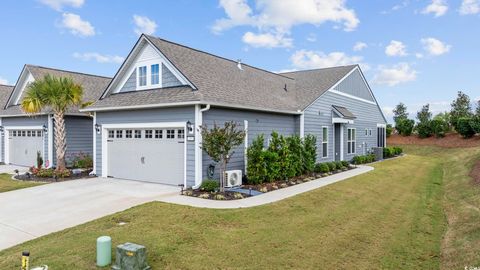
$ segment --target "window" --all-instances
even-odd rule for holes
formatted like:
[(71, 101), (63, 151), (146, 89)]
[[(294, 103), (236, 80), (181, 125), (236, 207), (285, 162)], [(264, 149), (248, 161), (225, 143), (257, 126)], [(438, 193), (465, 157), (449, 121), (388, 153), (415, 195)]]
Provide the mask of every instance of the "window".
[(141, 86), (146, 86), (147, 84), (147, 68), (146, 66), (142, 66), (138, 68), (138, 85)]
[(134, 135), (135, 133), (134, 138), (141, 138), (141, 130), (135, 130), (135, 131)]
[(328, 127), (322, 127), (322, 156), (323, 158), (328, 157)]
[(145, 130), (145, 138), (153, 138), (153, 130)]
[(372, 136), (372, 129), (369, 129), (369, 136)]
[(109, 130), (108, 133), (108, 138), (114, 138), (114, 132), (116, 131), (112, 130)]
[(16, 135), (16, 131), (9, 131), (9, 136), (11, 137), (15, 137)]
[(116, 138), (122, 138), (123, 136), (123, 130), (116, 130)]
[(37, 133), (37, 137), (42, 137), (42, 131), (38, 130)]
[(126, 134), (125, 137), (128, 138), (132, 138), (132, 130), (126, 130)]
[(27, 131), (27, 136), (30, 137), (31, 137), (31, 131), (29, 131), (31, 130)]
[(175, 138), (175, 130), (167, 130), (166, 138), (168, 139), (172, 139)]
[(159, 72), (159, 64), (153, 64), (155, 65), (151, 65), (151, 84), (154, 85), (159, 84), (159, 77), (160, 79)]
[(347, 154), (354, 154), (356, 151), (356, 136), (355, 131), (357, 131), (353, 128), (348, 128), (347, 133)]
[(155, 137), (156, 139), (160, 139), (163, 138), (163, 130), (155, 130)]
[(368, 129), (365, 129), (365, 136), (368, 136)]
[(184, 137), (184, 129), (178, 129), (177, 138), (180, 139), (184, 139), (185, 135)]
[(21, 136), (24, 137), (26, 136), (26, 131), (21, 131)]
[(36, 137), (36, 131), (32, 131), (31, 134), (32, 137)]
[(380, 147), (385, 147), (386, 129), (385, 127), (377, 127), (377, 146)]

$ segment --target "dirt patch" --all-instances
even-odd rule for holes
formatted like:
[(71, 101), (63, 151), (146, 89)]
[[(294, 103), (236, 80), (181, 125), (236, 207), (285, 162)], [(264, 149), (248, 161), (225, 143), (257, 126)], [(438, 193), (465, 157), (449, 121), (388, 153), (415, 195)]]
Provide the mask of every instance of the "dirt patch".
[(478, 160), (475, 164), (470, 173), (469, 176), (472, 177), (473, 184), (480, 185), (480, 160)]
[(444, 138), (440, 138), (432, 137), (423, 139), (413, 135), (408, 137), (397, 135), (393, 135), (387, 138), (387, 144), (400, 145), (423, 145), (436, 146), (448, 148), (455, 148), (480, 147), (480, 136), (475, 136), (472, 138), (466, 139), (462, 138), (459, 134), (455, 133), (448, 133)]

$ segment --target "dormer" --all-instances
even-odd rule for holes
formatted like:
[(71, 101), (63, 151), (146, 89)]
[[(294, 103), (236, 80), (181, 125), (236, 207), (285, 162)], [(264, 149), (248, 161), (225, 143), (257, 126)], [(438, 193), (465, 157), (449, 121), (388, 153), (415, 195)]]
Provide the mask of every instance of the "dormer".
[(192, 85), (160, 51), (142, 35), (137, 43), (123, 64), (104, 95), (136, 91), (173, 87), (187, 85)]

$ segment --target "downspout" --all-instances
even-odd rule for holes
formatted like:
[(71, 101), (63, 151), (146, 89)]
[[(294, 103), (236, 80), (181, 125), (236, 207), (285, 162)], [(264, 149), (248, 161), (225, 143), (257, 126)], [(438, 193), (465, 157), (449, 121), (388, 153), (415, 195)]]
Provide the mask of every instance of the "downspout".
[(203, 179), (203, 175), (202, 171), (203, 167), (203, 161), (201, 145), (202, 141), (201, 133), (200, 128), (203, 124), (203, 113), (210, 110), (211, 106), (210, 104), (207, 104), (205, 108), (201, 109), (201, 105), (196, 105), (195, 116), (196, 116), (195, 123), (195, 179), (195, 185), (191, 188), (196, 189), (201, 186)]

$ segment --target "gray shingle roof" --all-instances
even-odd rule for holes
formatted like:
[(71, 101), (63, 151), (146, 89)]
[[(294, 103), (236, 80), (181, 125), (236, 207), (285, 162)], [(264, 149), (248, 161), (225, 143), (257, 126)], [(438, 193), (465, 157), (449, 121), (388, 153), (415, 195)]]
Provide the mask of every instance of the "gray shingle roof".
[[(81, 85), (83, 88), (84, 93), (83, 94), (84, 98), (83, 99), (84, 102), (94, 102), (99, 99), (104, 90), (108, 85), (111, 80), (111, 78), (100, 76), (76, 72), (62, 70), (51, 68), (32, 65), (26, 65), (25, 69), (29, 71), (36, 80), (41, 79), (48, 74), (58, 77), (70, 77), (75, 82)], [(22, 115), (24, 114), (19, 106), (15, 105), (16, 106), (10, 106), (5, 109), (0, 111), (0, 115)], [(74, 114), (79, 114), (79, 108), (75, 108), (71, 110), (68, 112)], [(6, 105), (7, 99), (1, 104), (4, 106)], [(23, 92), (22, 96), (25, 94)], [(42, 112), (46, 113), (47, 111)]]
[(346, 108), (341, 106), (333, 105), (332, 106), (343, 118), (350, 119), (355, 119), (356, 117), (355, 115)]
[(0, 85), (0, 106), (5, 106), (6, 103), (14, 88), (14, 86), (4, 85)]
[(165, 103), (196, 101), (204, 103), (220, 104), (264, 110), (294, 112), (304, 109), (353, 69), (356, 65), (305, 71), (301, 71), (278, 74), (254, 67), (243, 63), (241, 71), (237, 66), (237, 62), (152, 36), (144, 36), (194, 85), (196, 89), (186, 86), (175, 90), (169, 89), (160, 89), (152, 90), (147, 93), (140, 91), (130, 93), (110, 94), (88, 108), (93, 110), (111, 107), (153, 105)]

